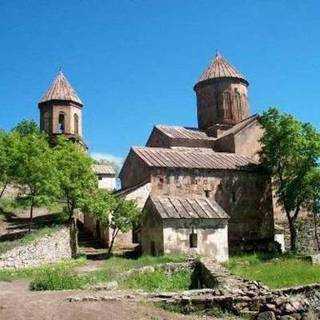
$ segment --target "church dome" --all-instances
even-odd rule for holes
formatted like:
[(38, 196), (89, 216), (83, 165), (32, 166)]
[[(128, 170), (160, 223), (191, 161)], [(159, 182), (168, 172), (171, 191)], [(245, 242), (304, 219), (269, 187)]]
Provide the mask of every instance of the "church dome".
[(65, 76), (62, 72), (60, 70), (58, 74), (49, 88), (43, 96), (39, 102), (39, 104), (54, 100), (65, 101), (71, 101), (76, 103), (82, 106), (83, 104), (81, 100)]
[(206, 70), (202, 73), (195, 86), (196, 86), (200, 83), (201, 83), (216, 79), (229, 78), (238, 79), (245, 83), (248, 86), (248, 82), (244, 76), (234, 67), (219, 53), (217, 53), (215, 57)]

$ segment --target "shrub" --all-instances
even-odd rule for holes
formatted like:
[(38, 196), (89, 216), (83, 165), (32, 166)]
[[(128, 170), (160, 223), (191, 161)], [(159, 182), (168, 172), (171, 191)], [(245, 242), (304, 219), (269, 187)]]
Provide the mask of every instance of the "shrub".
[(188, 290), (190, 286), (191, 280), (191, 270), (183, 270), (174, 272), (170, 274), (166, 274), (163, 270), (157, 270), (153, 272), (137, 273), (132, 275), (122, 280), (121, 286), (132, 289), (140, 289), (151, 292), (154, 291), (175, 291)]

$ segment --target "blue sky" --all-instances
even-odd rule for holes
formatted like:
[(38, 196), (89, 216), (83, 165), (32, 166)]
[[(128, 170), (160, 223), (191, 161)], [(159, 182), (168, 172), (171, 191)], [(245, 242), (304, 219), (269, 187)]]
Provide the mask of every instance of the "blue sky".
[(121, 0), (111, 1), (59, 1), (17, 1), (0, 1), (0, 42), (0, 127), (8, 129), (24, 118), (32, 118), (38, 121), (37, 102), (52, 80), (60, 66), (85, 103), (84, 112), (84, 135), (92, 153), (108, 154), (118, 157), (125, 157), (131, 145), (144, 145), (154, 123), (196, 126), (196, 104), (193, 84), (218, 50), (247, 77), (250, 83), (249, 92), (252, 113), (261, 112), (269, 106), (275, 106), (319, 127), (320, 75), (320, 1), (201, 1), (174, 0), (130, 1)]

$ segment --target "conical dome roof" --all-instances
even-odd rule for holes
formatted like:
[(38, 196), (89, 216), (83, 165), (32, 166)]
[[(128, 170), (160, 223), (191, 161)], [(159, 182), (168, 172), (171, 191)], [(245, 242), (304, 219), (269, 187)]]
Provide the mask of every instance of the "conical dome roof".
[(82, 101), (81, 100), (67, 79), (62, 72), (63, 71), (59, 71), (59, 72), (51, 85), (47, 91), (43, 96), (39, 102), (40, 103), (42, 103), (54, 100), (71, 101), (81, 105), (83, 105)]
[(211, 79), (226, 78), (237, 78), (243, 81), (247, 84), (249, 84), (248, 83), (245, 77), (234, 67), (219, 53), (217, 53), (215, 57), (207, 69), (203, 72), (198, 81), (197, 84), (201, 82), (206, 81)]

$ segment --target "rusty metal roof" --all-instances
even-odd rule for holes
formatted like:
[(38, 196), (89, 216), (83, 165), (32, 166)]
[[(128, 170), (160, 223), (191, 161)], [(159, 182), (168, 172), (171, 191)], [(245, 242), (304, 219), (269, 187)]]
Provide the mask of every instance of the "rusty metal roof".
[(111, 165), (105, 164), (95, 164), (91, 166), (95, 174), (102, 175), (114, 175), (116, 174), (115, 171)]
[(65, 76), (60, 70), (56, 77), (47, 91), (43, 96), (39, 102), (40, 103), (41, 103), (53, 100), (71, 101), (83, 105), (82, 101), (81, 100)]
[(205, 132), (200, 130), (196, 128), (185, 127), (179, 126), (155, 125), (157, 126), (155, 127), (169, 137), (175, 139), (184, 139), (205, 140), (215, 140), (215, 138), (208, 136)]
[(197, 83), (208, 80), (212, 79), (223, 78), (237, 78), (247, 82), (246, 78), (234, 67), (219, 53), (217, 53), (215, 57), (211, 63), (208, 67), (202, 74), (199, 79)]
[(228, 219), (229, 217), (225, 211), (212, 199), (201, 197), (192, 198), (188, 197), (157, 196), (151, 196), (150, 198), (158, 213), (163, 219), (174, 218), (197, 219)]
[(233, 153), (229, 153), (215, 152), (211, 149), (196, 149), (192, 148), (178, 149), (147, 147), (133, 147), (132, 151), (150, 167), (181, 168), (205, 169), (238, 170), (251, 170), (256, 169), (258, 162), (246, 156)]
[[(231, 128), (227, 130), (222, 133), (221, 137), (224, 136), (231, 134), (235, 134), (241, 131), (245, 128), (249, 126), (257, 120), (259, 119), (259, 115), (257, 114), (256, 114), (244, 119), (236, 124)], [(220, 138), (219, 136), (218, 140)]]

